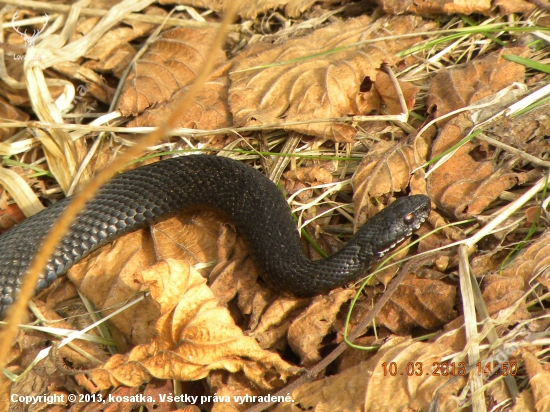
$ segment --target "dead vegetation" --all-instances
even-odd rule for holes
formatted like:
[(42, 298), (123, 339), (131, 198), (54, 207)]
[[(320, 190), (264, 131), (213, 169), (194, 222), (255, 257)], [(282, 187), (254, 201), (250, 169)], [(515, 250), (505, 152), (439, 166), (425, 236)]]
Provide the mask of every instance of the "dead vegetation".
[[(79, 410), (147, 408), (172, 410), (193, 404), (204, 410), (261, 410), (255, 403), (283, 399), (273, 410), (332, 410), (399, 411), (406, 410), (541, 411), (550, 410), (547, 360), (549, 305), (547, 184), (550, 125), (548, 114), (548, 15), (525, 1), (406, 3), (379, 0), (376, 8), (361, 1), (193, 1), (121, 1), (116, 3), (80, 1), (74, 4), (0, 1), (3, 26), (0, 54), (0, 128), (2, 228), (40, 211), (46, 204), (100, 182), (110, 173), (174, 154), (203, 152), (233, 157), (261, 169), (285, 190), (312, 259), (337, 250), (361, 223), (403, 194), (427, 193), (435, 207), (413, 243), (368, 277), (364, 288), (338, 289), (310, 300), (280, 296), (261, 283), (242, 240), (218, 214), (187, 214), (124, 237), (94, 253), (29, 303), (39, 327), (23, 327), (12, 340), (6, 327), (1, 342), (6, 348), (0, 390), (3, 410), (28, 408), (11, 396), (61, 395), (57, 408)], [(68, 394), (86, 395), (89, 403), (68, 402)], [(44, 409), (48, 402), (43, 399), (32, 408)], [(409, 259), (403, 270), (394, 262)], [(20, 310), (14, 316), (32, 320)]]

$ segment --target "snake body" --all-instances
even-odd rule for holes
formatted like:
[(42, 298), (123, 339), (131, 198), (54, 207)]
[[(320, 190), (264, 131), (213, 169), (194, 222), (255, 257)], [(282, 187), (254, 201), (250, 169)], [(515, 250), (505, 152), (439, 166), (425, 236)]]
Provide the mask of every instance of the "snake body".
[[(222, 212), (232, 220), (247, 242), (251, 253), (266, 282), (275, 289), (299, 297), (314, 296), (346, 284), (359, 278), (370, 265), (416, 230), (427, 217), (430, 209), (430, 200), (424, 194), (400, 198), (361, 227), (342, 249), (325, 259), (311, 261), (303, 254), (297, 229), (289, 207), (276, 185), (260, 172), (240, 162), (223, 157), (206, 155), (191, 155), (164, 160), (120, 174), (105, 185), (80, 213), (58, 245), (41, 276), (36, 287), (37, 292), (45, 288), (85, 256), (122, 235), (153, 224), (185, 210), (213, 209)], [(13, 303), (25, 272), (55, 220), (61, 215), (70, 198), (66, 198), (23, 222), (0, 236), (0, 314)]]

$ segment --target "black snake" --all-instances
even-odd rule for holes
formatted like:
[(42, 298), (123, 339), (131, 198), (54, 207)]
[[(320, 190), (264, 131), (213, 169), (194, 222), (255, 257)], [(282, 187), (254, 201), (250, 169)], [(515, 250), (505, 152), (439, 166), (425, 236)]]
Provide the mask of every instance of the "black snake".
[[(193, 209), (211, 209), (220, 211), (230, 218), (248, 243), (250, 251), (267, 283), (275, 289), (299, 297), (306, 297), (320, 294), (353, 281), (360, 277), (372, 263), (413, 233), (427, 217), (430, 209), (430, 201), (427, 196), (419, 195), (400, 198), (372, 218), (355, 233), (342, 249), (327, 258), (313, 261), (306, 258), (302, 251), (299, 235), (289, 207), (278, 188), (264, 175), (243, 163), (219, 156), (193, 155), (168, 159), (120, 174), (104, 186), (78, 216), (58, 245), (39, 280), (36, 291), (44, 289), (76, 263), (91, 252), (124, 234), (152, 224), (184, 210)], [(0, 315), (14, 302), (24, 274), (53, 223), (61, 215), (70, 197), (31, 217), (0, 236)]]

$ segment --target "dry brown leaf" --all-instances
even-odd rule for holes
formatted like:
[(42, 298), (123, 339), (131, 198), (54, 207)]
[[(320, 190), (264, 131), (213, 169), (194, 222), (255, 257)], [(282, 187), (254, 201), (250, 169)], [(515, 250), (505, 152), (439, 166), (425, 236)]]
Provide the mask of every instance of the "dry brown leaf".
[[(376, 318), (376, 325), (385, 327), (389, 331), (399, 334), (405, 334), (416, 328), (421, 328), (427, 330), (434, 330), (446, 324), (457, 317), (457, 313), (454, 308), (457, 303), (457, 293), (456, 286), (442, 280), (446, 275), (438, 270), (427, 267), (418, 269), (413, 273), (409, 273), (385, 306), (381, 309)], [(380, 294), (384, 293), (387, 285), (397, 271), (394, 267), (390, 267), (376, 274), (376, 279), (381, 278), (382, 285), (363, 289), (366, 296), (359, 299), (354, 307), (349, 325), (352, 331), (373, 307)], [(394, 259), (401, 259), (405, 257), (407, 251), (404, 251)], [(338, 323), (338, 331), (343, 334), (343, 325)], [(428, 267), (432, 262), (425, 262)]]
[[(124, 116), (137, 115), (146, 109), (159, 103), (168, 101), (176, 91), (192, 83), (204, 64), (205, 56), (216, 33), (215, 29), (199, 29), (177, 28), (163, 33), (136, 64), (133, 70), (126, 80), (121, 97), (119, 101), (118, 109)], [(216, 51), (215, 65), (220, 65), (226, 60), (223, 50)]]
[(387, 194), (391, 196), (396, 192), (402, 192), (408, 186), (411, 172), (426, 161), (428, 146), (424, 140), (418, 138), (414, 147), (396, 142), (379, 141), (362, 160), (353, 177), (355, 217), (354, 227), (358, 227), (379, 211), (379, 206), (373, 205), (372, 200)]
[(266, 308), (257, 325), (248, 335), (256, 339), (262, 348), (276, 348), (278, 343), (282, 340), (286, 341), (286, 335), (289, 328), (296, 315), (302, 311), (304, 307), (309, 304), (310, 299), (298, 299), (289, 297), (281, 296)]
[(85, 64), (82, 66), (72, 62), (64, 62), (54, 65), (55, 70), (63, 74), (67, 77), (75, 81), (75, 96), (72, 104), (86, 102), (92, 105), (97, 104), (96, 99), (106, 104), (110, 104), (115, 93), (115, 89), (109, 86), (103, 77), (99, 75)]
[(130, 44), (126, 43), (116, 49), (110, 54), (103, 59), (98, 61), (94, 60), (87, 60), (82, 66), (95, 72), (102, 73), (112, 73), (117, 78), (121, 78), (127, 68), (131, 63), (136, 53), (136, 51)]
[[(486, 386), (486, 399), (491, 399), (492, 404), (502, 405), (507, 404), (510, 400), (510, 395), (508, 389), (504, 380), (499, 378), (498, 380), (494, 380), (490, 382), (490, 384)], [(515, 398), (514, 401), (515, 404)]]
[(524, 389), (515, 399), (515, 403), (509, 412), (536, 412), (535, 406), (535, 402), (532, 391), (529, 389)]
[(503, 58), (503, 54), (511, 54), (526, 58), (530, 55), (528, 47), (517, 47), (499, 50), (482, 59), (472, 61), (464, 65), (458, 65), (450, 69), (442, 71), (434, 77), (426, 97), (426, 102), (428, 109), (434, 117), (438, 118), (450, 112), (467, 106), (474, 102), (501, 90), (515, 82), (523, 83), (525, 70), (524, 66)]
[(309, 307), (298, 316), (292, 323), (288, 332), (288, 342), (295, 354), (300, 356), (301, 362), (305, 367), (310, 366), (321, 359), (320, 351), (323, 338), (332, 331), (334, 322), (335, 322), (342, 305), (354, 296), (356, 292), (352, 289), (336, 289), (328, 294), (314, 298)]
[(470, 266), (473, 274), (477, 277), (485, 276), (487, 273), (497, 271), (500, 267), (503, 257), (501, 256), (503, 251), (501, 250), (491, 250), (484, 254), (473, 257)]
[[(5, 119), (9, 119), (12, 121), (22, 121), (24, 122), (29, 120), (30, 116), (26, 113), (13, 106), (4, 98), (0, 97), (0, 118)], [(16, 133), (21, 129), (13, 128), (0, 128), (0, 141), (1, 143)]]
[[(248, 395), (260, 392), (260, 386), (270, 391), (298, 370), (264, 348), (288, 349), (289, 343), (307, 365), (319, 360), (321, 350), (341, 339), (342, 305), (350, 298), (351, 290), (336, 290), (328, 296), (300, 300), (281, 297), (256, 283), (257, 276), (244, 247), (227, 225), (219, 237), (219, 225), (205, 225), (207, 234), (196, 233), (180, 220), (153, 228), (154, 238), (148, 238), (147, 232), (120, 241), (93, 256), (82, 266), (86, 276), (77, 275), (76, 281), (100, 308), (116, 305), (151, 285), (152, 298), (112, 320), (138, 346), (126, 355), (115, 355), (105, 366), (92, 372), (90, 382), (80, 376), (82, 387), (93, 391), (123, 384), (137, 385), (135, 389), (116, 388), (114, 395), (143, 393), (137, 387), (152, 378), (205, 379), (220, 396)], [(394, 53), (417, 42), (420, 38), (345, 49), (329, 54), (340, 46), (374, 37), (413, 32), (425, 22), (414, 17), (384, 18), (369, 27), (367, 17), (341, 22), (342, 14), (332, 17), (332, 24), (301, 39), (283, 42), (270, 34), (265, 39), (279, 42), (258, 44), (241, 53), (240, 45), (233, 50), (236, 54), (232, 88), (253, 86), (231, 94), (233, 107), (245, 112), (240, 123), (244, 125), (368, 113), (396, 113), (402, 111), (389, 77), (378, 69), (383, 62), (395, 63)], [(396, 403), (412, 410), (426, 410), (435, 393), (446, 381), (440, 378), (413, 378), (380, 376), (381, 362), (395, 362), (399, 365), (439, 359), (460, 343), (459, 331), (444, 344), (417, 344), (409, 340), (391, 340), (369, 360), (357, 358), (355, 371), (337, 372), (336, 366), (327, 371), (331, 377), (300, 389), (292, 410), (334, 410), (342, 408), (380, 410)], [(398, 127), (372, 122), (373, 136), (380, 140), (355, 176), (357, 211), (370, 216), (374, 210), (373, 197), (383, 204), (391, 202), (394, 191), (425, 193), (425, 179), (419, 173), (411, 179), (410, 172), (426, 160), (429, 143), (419, 139), (414, 148), (387, 142), (389, 134), (396, 140), (405, 132), (393, 133)], [(456, 264), (448, 254), (434, 258), (429, 278), (418, 279), (410, 274), (376, 321), (385, 326), (376, 345), (391, 337), (389, 330), (402, 332), (417, 327), (433, 329), (455, 316), (456, 289), (436, 277)], [(154, 105), (132, 125), (156, 125), (174, 108), (203, 64), (205, 35), (187, 73), (169, 65), (178, 60), (184, 48), (196, 46), (200, 31), (196, 30), (185, 40), (162, 37), (144, 61), (154, 66), (159, 60), (166, 76), (160, 78), (157, 70), (136, 69), (135, 84), (146, 84), (143, 90), (128, 88), (129, 111), (141, 106)], [(432, 187), (447, 208), (458, 213), (481, 211), (505, 189), (528, 178), (489, 166), (499, 152), (484, 142), (459, 153), (453, 167), (473, 166), (471, 175), (438, 176)], [(65, 66), (63, 74), (89, 84), (90, 101), (110, 102), (97, 71), (121, 71), (135, 51), (127, 42), (140, 33), (139, 23), (132, 28), (120, 27), (101, 40), (111, 42), (102, 49), (91, 50), (99, 60)], [(493, 57), (465, 67), (462, 78), (453, 84), (458, 92), (445, 101), (441, 91), (437, 90), (439, 114), (454, 108), (457, 102), (465, 105), (500, 88), (507, 81), (505, 60)], [(190, 110), (179, 117), (181, 128), (219, 128), (233, 123), (227, 103), (229, 77), (226, 71), (210, 79)], [(515, 304), (539, 268), (547, 264), (547, 249), (539, 245), (509, 277), (486, 274), (485, 296), (493, 313)], [(512, 131), (501, 140), (544, 158), (549, 151), (545, 137), (548, 121), (543, 110), (527, 124), (510, 123)], [(247, 2), (240, 16), (253, 15), (276, 7), (298, 14), (317, 0), (258, 0)], [(294, 185), (294, 190), (332, 181), (332, 171), (316, 165), (285, 175)], [(356, 131), (351, 126), (314, 124), (295, 129), (305, 132), (335, 140), (352, 141)], [(414, 5), (425, 11), (448, 8), (466, 13), (485, 7), (487, 3), (441, 1)], [(329, 53), (311, 60), (249, 72), (235, 72), (240, 68), (307, 56), (319, 51)], [(438, 150), (461, 138), (469, 126), (462, 118), (443, 133)], [(190, 264), (217, 261), (216, 268), (203, 270), (211, 286), (210, 291), (201, 277), (186, 265), (171, 260), (183, 252)], [(418, 89), (406, 83), (401, 85), (409, 108), (413, 106)], [(419, 246), (421, 251), (449, 241), (443, 236), (434, 236)], [(437, 392), (444, 408), (456, 408), (451, 393)], [(245, 406), (220, 402), (211, 409), (238, 410)], [(550, 282), (545, 274), (537, 278), (538, 289), (549, 288)], [(81, 32), (91, 31), (97, 19), (89, 19)], [(247, 338), (235, 323), (254, 329)], [(393, 269), (377, 277), (386, 285)], [(401, 62), (400, 68), (407, 67), (421, 55)], [(469, 85), (469, 69), (480, 75)], [(220, 0), (209, 3), (223, 11), (224, 3)], [(370, 135), (371, 123), (359, 126)], [(37, 389), (46, 390), (46, 385), (38, 378)], [(371, 299), (362, 298), (360, 305), (372, 305)], [(547, 323), (530, 324), (544, 331)], [(528, 258), (540, 265), (528, 269)], [(498, 391), (499, 400), (503, 399), (502, 387), (492, 387)], [(330, 14), (318, 7), (313, 13)], [(473, 194), (471, 199), (462, 199), (463, 194)], [(517, 78), (519, 73), (514, 69), (510, 77)], [(139, 101), (139, 91), (148, 99)], [(79, 359), (67, 357), (73, 363), (79, 364)], [(227, 303), (227, 311), (217, 305)], [(363, 341), (373, 344), (371, 336)], [(206, 19), (217, 19), (212, 13)], [(244, 25), (244, 30), (257, 28)]]
[(123, 385), (134, 387), (147, 382), (154, 377), (162, 379), (195, 380), (206, 377), (210, 371), (221, 369), (234, 373), (241, 370), (250, 381), (262, 388), (271, 389), (279, 385), (289, 377), (297, 373), (299, 369), (284, 362), (277, 354), (262, 350), (254, 339), (244, 336), (240, 328), (235, 325), (227, 309), (220, 307), (207, 285), (205, 279), (186, 263), (169, 259), (136, 274), (136, 282), (150, 285), (151, 295), (160, 307), (161, 316), (156, 323), (156, 336), (149, 343), (136, 346), (126, 355), (114, 355), (106, 364), (88, 373), (97, 390)]
[(154, 24), (137, 21), (127, 21), (125, 25), (113, 28), (105, 33), (94, 46), (89, 49), (84, 55), (86, 58), (99, 61), (103, 61), (116, 52), (117, 49), (137, 38), (145, 36), (151, 33), (156, 27)]
[[(4, 391), (0, 392), (0, 411), (3, 405), (8, 406), (10, 411), (29, 410), (39, 411), (49, 409), (54, 411), (56, 406), (65, 410), (68, 406), (67, 398), (69, 394), (79, 390), (70, 373), (73, 369), (84, 370), (96, 366), (99, 361), (108, 359), (108, 355), (104, 348), (96, 344), (82, 340), (76, 340), (69, 345), (60, 348), (52, 345), (52, 336), (46, 332), (32, 331), (27, 330), (26, 333), (20, 333), (8, 357), (8, 369), (20, 376), (11, 387), (11, 394), (5, 393), (10, 390), (10, 385), (3, 382)], [(58, 316), (43, 303), (35, 299), (35, 305), (44, 316), (51, 319), (53, 327), (68, 331), (81, 329)], [(35, 396), (40, 393), (43, 397), (35, 397), (31, 407), (29, 403), (14, 401), (9, 395), (18, 397)], [(48, 356), (35, 364), (40, 353), (47, 346), (50, 350)], [(94, 334), (94, 330), (87, 333)], [(77, 323), (73, 317), (72, 322)], [(10, 398), (12, 402), (5, 401)]]
[[(366, 15), (359, 18), (333, 24), (302, 38), (291, 40), (277, 46), (262, 44), (253, 46), (234, 59), (234, 68), (230, 76), (229, 103), (237, 126), (248, 126), (275, 123), (281, 123), (315, 119), (368, 114), (371, 110), (368, 93), (363, 92), (364, 83), (375, 84), (381, 63), (394, 63), (393, 54), (415, 43), (418, 39), (407, 38), (398, 43), (386, 42), (348, 48), (312, 59), (303, 59), (313, 54), (327, 53), (346, 45), (376, 37), (383, 30), (384, 35), (414, 32), (425, 28), (425, 21), (410, 16), (379, 19), (372, 24)], [(357, 132), (351, 125), (331, 123), (310, 123), (303, 125), (285, 126), (286, 129), (340, 141), (350, 142)], [(246, 71), (240, 70), (297, 59), (295, 63)]]
[[(26, 89), (12, 88), (8, 86), (4, 86), (0, 88), (0, 95), (8, 101), (12, 105), (24, 108), (26, 107), (30, 107), (30, 102), (28, 94)], [(22, 72), (22, 64), (18, 60), (14, 60), (15, 63), (12, 63), (12, 65), (19, 64), (21, 67), (10, 68), (14, 70), (9, 72), (11, 73), (16, 72), (16, 75), (21, 76), (20, 72)], [(13, 60), (8, 60), (9, 63)], [(8, 62), (6, 65), (9, 66)]]
[(443, 330), (440, 336), (436, 339), (436, 343), (438, 343), (450, 349), (454, 352), (460, 352), (464, 350), (467, 341), (464, 329), (464, 316), (459, 316), (444, 326)]
[[(227, 303), (238, 295), (238, 306), (242, 314), (250, 315), (250, 327), (256, 330), (253, 334), (263, 348), (285, 348), (287, 331), (293, 318), (310, 300), (281, 297), (273, 303), (273, 292), (257, 283), (258, 273), (249, 255), (245, 244), (228, 225), (221, 225), (219, 214), (211, 213), (187, 214), (159, 223), (152, 228), (152, 240), (146, 230), (130, 234), (94, 253), (70, 270), (69, 276), (84, 294), (100, 309), (118, 305), (126, 301), (144, 287), (135, 280), (135, 272), (147, 267), (160, 259), (184, 259), (192, 264), (218, 261), (209, 276), (212, 292), (220, 302)], [(129, 341), (135, 343), (147, 343), (153, 336), (154, 331), (148, 326), (155, 322), (159, 315), (155, 303), (147, 300), (116, 316), (112, 321)]]
[[(343, 371), (352, 367), (358, 366), (357, 365), (362, 362), (370, 359), (377, 354), (375, 351), (367, 350), (347, 350), (339, 356), (338, 361), (338, 371)], [(354, 340), (353, 343), (359, 346), (362, 346), (367, 348), (379, 346), (381, 341), (374, 336), (363, 336)], [(382, 336), (382, 341), (384, 338)]]
[(384, 326), (395, 333), (406, 333), (412, 329), (418, 327), (428, 330), (433, 330), (456, 318), (457, 314), (454, 308), (456, 301), (456, 286), (434, 279), (419, 279), (413, 274), (409, 274), (398, 288), (389, 301), (382, 309), (377, 317), (376, 324)]
[[(529, 331), (536, 333), (540, 332), (544, 332), (549, 329), (550, 325), (550, 316), (549, 318), (550, 310), (542, 310), (538, 311), (531, 311), (532, 316), (531, 321), (528, 325)], [(544, 286), (547, 290), (550, 285), (550, 279), (546, 279), (541, 282)]]
[[(142, 409), (143, 410), (155, 410), (155, 412), (165, 412), (177, 410), (176, 403), (165, 399), (164, 403), (158, 400), (162, 399), (160, 396), (174, 393), (172, 381), (164, 381), (161, 386), (158, 381), (154, 381), (146, 385), (144, 389), (127, 387), (118, 387), (111, 392), (109, 397), (104, 400), (101, 404), (101, 410), (106, 412), (111, 411), (129, 411)], [(93, 402), (85, 406), (78, 403), (72, 403), (69, 411), (80, 412), (97, 412), (99, 408), (98, 404)]]
[[(136, 49), (129, 43), (136, 38), (148, 35), (157, 27), (151, 24), (132, 20), (124, 22), (131, 27), (117, 27), (111, 30), (92, 48), (84, 55), (90, 59), (83, 64), (83, 67), (99, 73), (113, 73), (115, 77), (120, 78), (136, 54)], [(161, 8), (152, 6), (145, 9), (142, 13), (148, 16), (166, 16), (167, 12)], [(97, 21), (93, 18), (86, 20), (80, 24), (77, 30), (81, 30), (85, 34), (94, 27)]]
[[(281, 182), (286, 192), (291, 195), (294, 194), (300, 190), (309, 187), (315, 187), (315, 185), (332, 183), (333, 179), (332, 172), (334, 172), (334, 162), (327, 162), (320, 166), (301, 167), (284, 173)], [(313, 196), (313, 190), (306, 190), (299, 193), (297, 196), (301, 202), (305, 202)]]
[[(227, 102), (227, 90), (229, 81), (227, 75), (230, 65), (224, 65), (216, 71), (204, 85), (188, 110), (180, 114), (177, 125), (178, 127), (185, 128), (209, 130), (232, 126), (232, 117)], [(188, 90), (192, 86), (187, 86), (175, 92), (171, 98), (165, 103), (161, 103), (156, 107), (147, 110), (140, 116), (129, 123), (127, 127), (142, 126), (157, 126), (169, 116), (187, 95)]]
[(534, 277), (543, 274), (543, 278), (547, 277), (547, 264), (546, 260), (550, 255), (550, 246), (549, 242), (550, 236), (550, 232), (546, 232), (531, 245), (527, 248), (507, 267), (503, 270), (502, 275), (504, 277), (519, 277), (528, 285)]
[(439, 0), (426, 2), (422, 2), (391, 0), (375, 0), (383, 8), (386, 13), (393, 14), (398, 14), (409, 13), (430, 16), (441, 14), (485, 14), (489, 14), (493, 7), (490, 0)]
[[(393, 82), (389, 74), (383, 72), (379, 72), (374, 83), (374, 89), (378, 95), (380, 102), (384, 107), (384, 114), (401, 114), (404, 110), (401, 104)], [(399, 82), (399, 87), (403, 95), (405, 101), (406, 107), (410, 109), (414, 106), (416, 94), (421, 90), (417, 87), (407, 82)], [(373, 110), (379, 110), (379, 106), (373, 108)], [(364, 96), (368, 96), (366, 92)]]
[[(56, 350), (55, 357), (70, 366), (70, 368), (84, 370), (98, 365), (92, 359), (104, 361), (108, 360), (108, 355), (101, 347), (94, 343), (88, 342), (84, 340), (75, 340), (70, 347), (65, 346)], [(43, 316), (54, 324), (56, 328), (68, 330), (78, 330), (76, 327), (65, 320), (54, 311), (48, 307), (45, 303), (35, 300), (34, 303), (36, 307), (43, 315)], [(49, 339), (44, 334), (43, 341), (44, 346)], [(72, 349), (77, 347), (79, 351)]]
[(89, 18), (82, 16), (77, 22), (75, 29), (71, 34), (70, 41), (75, 41), (82, 38), (82, 37), (90, 32), (97, 24), (101, 17), (89, 17)]
[[(525, 173), (512, 173), (507, 166), (499, 168), (495, 164), (492, 154), (479, 150), (480, 142), (470, 141), (458, 148), (453, 155), (431, 173), (428, 179), (428, 187), (432, 199), (444, 210), (460, 219), (471, 217), (479, 214), (504, 191), (519, 183), (526, 181), (529, 176)], [(473, 125), (466, 115), (460, 115), (446, 124), (434, 143), (432, 150), (432, 156), (439, 154), (461, 140)]]
[(18, 205), (14, 203), (6, 206), (0, 210), (0, 230), (2, 233), (19, 223), (26, 219), (26, 217), (21, 210)]
[(167, 259), (171, 258), (176, 259), (186, 260), (192, 265), (200, 263), (208, 263), (216, 260), (218, 253), (217, 243), (220, 235), (220, 215), (212, 212), (201, 212), (200, 214), (188, 213), (181, 214), (173, 218), (154, 225), (152, 232), (153, 239), (155, 246), (155, 255), (158, 260)]
[[(294, 18), (298, 17), (316, 3), (321, 2), (320, 0), (256, 0), (252, 1), (242, 2), (237, 14), (246, 19), (255, 19), (260, 14), (264, 14), (271, 10), (282, 9), (288, 17)], [(328, 7), (332, 4), (340, 2), (337, 0), (328, 0), (326, 1), (322, 1), (324, 7)], [(225, 0), (223, 4), (227, 4), (230, 0)]]
[[(534, 277), (544, 285), (548, 278), (547, 268), (550, 263), (550, 247), (549, 242), (550, 234), (547, 232), (515, 258), (513, 262), (500, 273), (484, 274), (483, 295), (484, 299), (487, 304), (489, 311), (492, 315), (517, 304), (522, 297), (532, 286), (531, 282)], [(513, 315), (508, 319), (515, 320), (528, 319), (532, 317), (525, 305), (525, 298), (523, 298)]]
[(550, 394), (549, 390), (550, 386), (550, 372), (547, 365), (542, 365), (536, 356), (528, 352), (523, 352), (522, 358), (529, 377), (529, 381), (531, 385), (535, 403), (535, 407), (538, 412), (541, 412), (550, 410)]
[(215, 402), (212, 408), (211, 412), (243, 411), (252, 406), (252, 402), (245, 402), (244, 399), (250, 399), (251, 397), (263, 394), (259, 389), (255, 387), (241, 374), (231, 374), (221, 371), (216, 371), (211, 373), (208, 379), (209, 385), (213, 393), (222, 398), (229, 397), (230, 402)]
[(255, 329), (259, 323), (264, 310), (271, 304), (276, 293), (269, 288), (265, 287), (256, 282), (255, 286), (247, 289), (243, 288), (240, 291), (238, 297), (238, 306), (242, 314), (250, 315), (248, 327), (251, 330)]
[[(388, 351), (382, 352), (381, 356), (375, 355), (378, 361), (373, 369), (374, 373), (366, 391), (365, 400), (365, 410), (380, 411), (387, 405), (402, 405), (403, 410), (405, 405), (412, 410), (424, 410), (429, 408), (436, 390), (439, 390), (439, 407), (443, 410), (453, 410), (457, 405), (454, 396), (458, 388), (462, 387), (463, 383), (459, 378), (446, 386), (443, 386), (454, 377), (437, 376), (435, 372), (434, 363), (439, 364), (444, 356), (452, 352), (447, 348), (438, 344), (414, 342), (410, 340), (406, 340), (393, 346), (391, 341), (384, 345), (380, 350), (389, 345)], [(422, 366), (423, 376), (408, 377), (406, 372), (401, 375), (408, 362), (413, 362), (417, 368)], [(393, 377), (383, 373), (382, 363), (395, 362), (398, 368), (398, 376)]]
[[(258, 286), (257, 282), (258, 276), (257, 270), (248, 253), (248, 248), (241, 238), (238, 238), (235, 231), (224, 225), (218, 239), (217, 248), (218, 252), (216, 265), (212, 270), (209, 277), (211, 290), (220, 303), (228, 303), (240, 292), (247, 294), (251, 290), (257, 291)], [(239, 306), (242, 310), (241, 304), (245, 302), (239, 299)], [(249, 314), (251, 313), (243, 310), (243, 313)]]
[[(291, 395), (293, 403), (281, 404), (273, 410), (278, 412), (319, 411), (389, 411), (388, 405), (395, 411), (408, 410), (428, 410), (435, 391), (439, 389), (439, 407), (443, 410), (453, 410), (458, 406), (452, 395), (464, 384), (461, 380), (445, 385), (453, 377), (432, 375), (434, 362), (438, 362), (451, 351), (441, 345), (416, 342), (408, 339), (394, 338), (384, 344), (372, 358), (353, 367), (319, 381), (308, 383), (295, 390)], [(408, 361), (423, 368), (422, 376), (407, 376), (406, 369)], [(389, 364), (395, 362), (397, 369), (397, 376), (389, 376)], [(386, 370), (384, 374), (384, 362)]]
[[(0, 377), (0, 399), (9, 399), (12, 382), (6, 375), (7, 374), (2, 373)], [(1, 403), (0, 404), (0, 411), (5, 412), (7, 412), (9, 407), (9, 402), (3, 402)]]
[[(75, 388), (69, 376), (58, 371), (58, 366), (52, 357), (50, 356), (37, 363), (29, 372), (20, 376), (17, 382), (12, 383), (10, 396), (2, 399), (0, 403), (0, 409), (2, 404), (10, 405), (9, 411), (24, 411), (28, 410), (39, 411), (56, 408), (67, 407), (67, 397), (69, 393), (66, 388)], [(33, 409), (29, 408), (30, 404), (20, 401), (28, 396), (35, 396), (32, 406)], [(11, 400), (13, 395), (17, 396), (20, 402), (9, 402), (7, 399)], [(40, 393), (44, 397), (35, 397)], [(48, 395), (57, 395), (55, 398)], [(15, 406), (19, 407), (19, 409), (13, 407)], [(56, 388), (64, 388), (59, 390)]]
[[(268, 9), (264, 6), (262, 11), (266, 12), (272, 7), (281, 7), (281, 5), (285, 4), (284, 9), (286, 15), (292, 18), (296, 18), (304, 12), (308, 10), (316, 3), (322, 3), (324, 7), (329, 7), (333, 4), (337, 4), (341, 2), (338, 0), (324, 0), (322, 1), (316, 0), (266, 0), (273, 5)], [(241, 6), (242, 11), (240, 12), (243, 17), (246, 17), (246, 10)], [(261, 5), (265, 0), (260, 0), (257, 2)], [(253, 16), (249, 14), (250, 19)]]
[[(468, 1), (444, 0), (425, 2), (419, 2), (392, 0), (376, 0), (387, 14), (415, 14), (429, 16), (436, 14), (489, 14), (494, 7), (489, 0), (482, 1), (472, 0)], [(254, 19), (260, 14), (264, 14), (271, 10), (279, 9), (284, 10), (286, 16), (296, 18), (320, 0), (256, 0), (243, 2), (237, 14), (246, 19)], [(180, 4), (209, 9), (219, 12), (224, 11), (229, 0), (161, 0), (159, 4)], [(502, 9), (502, 15), (513, 13), (531, 13), (535, 7), (532, 3), (522, 0), (501, 0), (495, 3)], [(322, 2), (325, 8), (339, 1), (336, 0), (326, 0)]]
[(537, 223), (540, 217), (540, 214), (541, 210), (539, 206), (534, 206), (530, 207), (525, 210), (526, 222), (530, 224)]
[[(317, 2), (322, 2), (324, 7), (328, 7), (332, 4), (339, 3), (339, 0), (251, 0), (242, 2), (237, 12), (238, 15), (245, 19), (254, 19), (260, 14), (264, 14), (272, 10), (280, 9), (284, 11), (287, 16), (294, 18), (299, 16)], [(226, 10), (228, 3), (232, 0), (160, 0), (159, 4), (176, 4), (187, 5), (200, 8), (211, 9), (217, 12), (221, 12)]]
[[(487, 308), (490, 314), (493, 315), (514, 305), (520, 300), (525, 292), (525, 284), (523, 279), (519, 277), (504, 277), (497, 273), (484, 276), (483, 298), (487, 305)], [(511, 322), (525, 320), (531, 317), (523, 300), (514, 313), (506, 319)]]
[[(193, 214), (183, 214), (155, 225), (150, 232), (146, 230), (131, 233), (93, 253), (69, 271), (68, 276), (84, 295), (88, 297), (99, 309), (115, 307), (125, 302), (144, 287), (135, 281), (134, 273), (150, 266), (159, 260), (172, 258), (185, 260), (192, 264), (206, 264), (216, 260), (219, 252), (217, 244), (220, 232), (220, 220), (218, 214), (205, 212), (199, 215)], [(154, 330), (150, 327), (159, 316), (157, 305), (149, 299), (126, 310), (111, 320), (129, 341), (135, 343), (147, 343), (153, 336)], [(247, 252), (243, 251), (236, 255), (236, 262), (241, 258)], [(247, 285), (246, 276), (240, 282)], [(223, 265), (225, 260), (218, 264)]]
[[(91, 300), (98, 309), (108, 308), (112, 307), (117, 308), (142, 289), (142, 285), (136, 283), (134, 274), (138, 271), (148, 267), (156, 262), (153, 242), (146, 231), (136, 231), (94, 252), (87, 258), (69, 270), (68, 277), (87, 298)], [(145, 343), (151, 340), (155, 331), (150, 327), (160, 315), (156, 304), (150, 300), (146, 300), (138, 305), (133, 306), (111, 320), (129, 341), (135, 343)]]
[(550, 150), (550, 143), (547, 137), (550, 133), (550, 120), (548, 116), (548, 104), (544, 104), (516, 118), (511, 118), (507, 116), (500, 118), (498, 122), (487, 128), (486, 134), (490, 137), (539, 158), (544, 158)]
[[(439, 230), (435, 233), (433, 233), (426, 237), (421, 238), (431, 232), (431, 227), (439, 229), (448, 223), (436, 211), (432, 211), (428, 218), (429, 226), (425, 224), (417, 231), (414, 233), (421, 239), (418, 245), (418, 252), (426, 252), (434, 250), (438, 248), (446, 246), (450, 244), (454, 241), (462, 240), (464, 237), (463, 233), (458, 229), (451, 227), (449, 231)], [(449, 261), (449, 257), (442, 254), (434, 260), (439, 270), (444, 271), (447, 269)], [(445, 267), (443, 267), (439, 264), (446, 262)], [(438, 262), (439, 258), (444, 259), (444, 261)]]
[(526, 14), (532, 13), (535, 9), (537, 7), (535, 3), (527, 0), (495, 0), (493, 3), (494, 8), (499, 10), (501, 15), (507, 16), (513, 13)]

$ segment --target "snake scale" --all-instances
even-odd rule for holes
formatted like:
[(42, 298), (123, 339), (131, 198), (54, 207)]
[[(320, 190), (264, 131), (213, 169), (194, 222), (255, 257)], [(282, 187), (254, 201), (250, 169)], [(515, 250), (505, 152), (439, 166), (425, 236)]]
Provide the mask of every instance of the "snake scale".
[[(185, 210), (210, 209), (220, 211), (231, 219), (247, 242), (251, 253), (266, 282), (274, 289), (299, 297), (308, 297), (323, 293), (358, 279), (372, 263), (413, 233), (427, 218), (430, 208), (430, 199), (423, 195), (401, 197), (363, 225), (339, 251), (324, 259), (310, 261), (302, 251), (299, 234), (287, 203), (276, 185), (260, 172), (240, 162), (223, 157), (207, 155), (193, 155), (167, 159), (120, 174), (105, 185), (80, 213), (56, 248), (37, 284), (36, 291), (41, 291), (62, 275), (73, 265), (96, 249), (127, 233), (160, 221)], [(0, 314), (3, 314), (16, 297), (24, 274), (55, 220), (61, 215), (70, 198), (66, 198), (21, 223), (0, 236)]]

